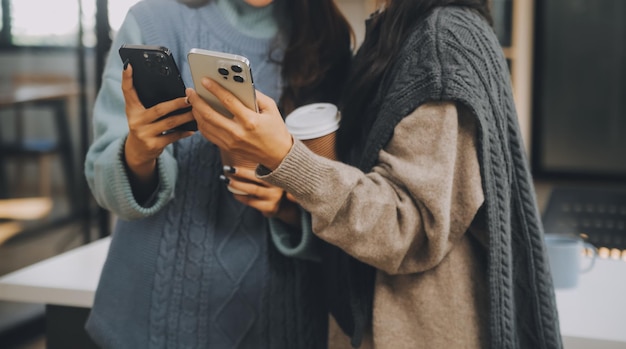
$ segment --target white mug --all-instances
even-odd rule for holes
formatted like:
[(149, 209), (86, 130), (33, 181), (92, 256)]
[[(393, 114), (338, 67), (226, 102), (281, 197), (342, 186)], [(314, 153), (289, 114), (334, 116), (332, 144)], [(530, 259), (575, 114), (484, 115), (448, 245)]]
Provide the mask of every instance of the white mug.
[[(595, 247), (589, 243), (585, 242), (581, 237), (573, 235), (557, 234), (546, 234), (544, 238), (547, 250), (554, 286), (556, 288), (574, 288), (578, 285), (579, 275), (592, 269), (597, 257), (597, 251)], [(585, 267), (582, 262), (585, 249), (591, 250), (592, 256)]]

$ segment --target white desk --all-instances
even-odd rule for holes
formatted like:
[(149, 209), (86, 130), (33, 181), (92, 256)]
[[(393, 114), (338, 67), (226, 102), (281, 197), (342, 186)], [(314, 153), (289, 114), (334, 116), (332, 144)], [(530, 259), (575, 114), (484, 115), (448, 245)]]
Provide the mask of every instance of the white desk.
[(97, 348), (84, 329), (84, 325), (94, 300), (95, 292), (110, 242), (110, 238), (105, 238), (72, 250), (6, 275), (0, 278), (0, 300), (46, 304), (46, 349), (66, 349), (70, 348), (93, 349)]
[(51, 304), (58, 305), (90, 308), (93, 303), (95, 291), (111, 239), (107, 237), (69, 251), (3, 276), (0, 280), (0, 299), (10, 301)]
[(579, 285), (573, 289), (557, 289), (556, 293), (561, 329), (564, 339), (566, 349), (626, 349), (626, 262), (618, 260), (597, 259), (592, 270), (580, 276)]
[[(578, 287), (572, 290), (556, 290), (561, 329), (566, 349), (626, 349), (626, 262), (598, 259), (592, 271), (582, 275)], [(92, 304), (99, 277), (110, 242), (110, 237), (102, 239), (33, 265), (0, 278), (0, 299), (4, 300), (51, 304), (64, 306), (89, 308)]]

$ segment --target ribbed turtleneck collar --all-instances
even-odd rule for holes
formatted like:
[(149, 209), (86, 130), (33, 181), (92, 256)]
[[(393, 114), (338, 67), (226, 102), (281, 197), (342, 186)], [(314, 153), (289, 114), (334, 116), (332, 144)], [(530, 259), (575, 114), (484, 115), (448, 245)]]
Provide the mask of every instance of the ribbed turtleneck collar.
[(218, 6), (227, 20), (243, 34), (249, 36), (259, 38), (270, 38), (275, 36), (278, 31), (278, 23), (274, 15), (274, 10), (275, 4), (272, 3), (264, 7), (258, 7), (252, 6), (241, 0), (216, 0)]

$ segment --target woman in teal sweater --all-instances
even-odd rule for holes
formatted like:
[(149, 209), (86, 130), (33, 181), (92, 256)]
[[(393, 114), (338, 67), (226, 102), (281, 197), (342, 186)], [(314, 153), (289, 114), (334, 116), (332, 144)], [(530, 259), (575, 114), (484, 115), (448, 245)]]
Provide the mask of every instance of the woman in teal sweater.
[(186, 105), (183, 97), (145, 110), (132, 87), (132, 66), (124, 66), (116, 52), (122, 44), (143, 44), (165, 46), (171, 50), (187, 86), (193, 86), (186, 55), (194, 47), (243, 55), (250, 60), (257, 88), (270, 97), (286, 112), (300, 105), (312, 102), (335, 102), (346, 76), (351, 56), (349, 25), (331, 0), (144, 0), (132, 7), (113, 42), (94, 109), (94, 140), (86, 157), (85, 172), (90, 188), (98, 203), (118, 217), (111, 245), (86, 327), (95, 342), (103, 348), (321, 348), (326, 345), (327, 309), (313, 302), (319, 274), (315, 263), (285, 258), (269, 243), (267, 218), (258, 211), (237, 202), (219, 179), (222, 169), (218, 148), (198, 133), (180, 132), (161, 135), (166, 129), (193, 120), (191, 113), (182, 114), (165, 121), (154, 121), (171, 110)]

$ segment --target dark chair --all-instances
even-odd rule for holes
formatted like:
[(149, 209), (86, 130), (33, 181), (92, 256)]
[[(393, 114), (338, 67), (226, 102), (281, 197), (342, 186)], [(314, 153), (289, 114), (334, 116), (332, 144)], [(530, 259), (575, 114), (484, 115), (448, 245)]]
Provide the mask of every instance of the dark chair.
[[(62, 166), (62, 174), (68, 197), (71, 203), (75, 202), (76, 171), (72, 142), (71, 124), (69, 118), (68, 103), (78, 92), (76, 81), (73, 76), (49, 75), (16, 75), (11, 83), (14, 88), (14, 102), (10, 105), (3, 105), (3, 119), (0, 123), (12, 126), (12, 132), (4, 132), (5, 139), (0, 138), (0, 198), (9, 198), (24, 195), (24, 180), (26, 176), (25, 164), (34, 162), (38, 167), (38, 192), (35, 196), (52, 196), (51, 159), (56, 156), (60, 158)], [(51, 138), (34, 138), (26, 128), (26, 119), (41, 115), (49, 115), (51, 111), (54, 131)], [(11, 177), (9, 173), (9, 162), (15, 171)], [(10, 139), (6, 137), (7, 133), (11, 134)]]

